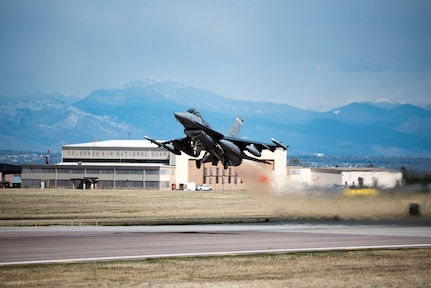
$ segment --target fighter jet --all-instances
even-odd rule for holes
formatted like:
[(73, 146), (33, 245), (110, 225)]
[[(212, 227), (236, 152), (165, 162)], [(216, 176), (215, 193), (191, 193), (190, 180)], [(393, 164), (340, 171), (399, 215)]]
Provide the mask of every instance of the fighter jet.
[[(239, 166), (244, 159), (269, 164), (271, 164), (263, 159), (255, 158), (261, 156), (261, 152), (266, 149), (274, 152), (278, 147), (286, 151), (287, 146), (271, 137), (272, 144), (253, 141), (238, 138), (243, 121), (240, 116), (236, 119), (228, 134), (224, 135), (211, 128), (211, 126), (205, 121), (200, 113), (196, 109), (192, 108), (185, 112), (180, 112), (174, 113), (175, 118), (184, 126), (184, 133), (187, 137), (160, 142), (146, 136), (145, 138), (158, 146), (163, 148), (177, 155), (181, 155), (181, 151), (192, 157), (199, 157), (202, 151), (206, 151), (202, 158), (196, 160), (196, 167), (199, 169), (203, 163), (211, 162), (213, 166), (221, 162), (223, 166), (225, 170), (230, 166)], [(256, 157), (253, 157), (245, 153), (246, 151)]]

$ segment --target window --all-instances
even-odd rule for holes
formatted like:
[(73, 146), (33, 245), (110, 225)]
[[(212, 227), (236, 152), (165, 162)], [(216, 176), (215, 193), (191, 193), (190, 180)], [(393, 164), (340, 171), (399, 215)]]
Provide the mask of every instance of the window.
[(143, 186), (143, 182), (141, 181), (116, 181), (116, 188), (126, 188), (131, 189), (142, 188)]
[(160, 184), (160, 188), (169, 188), (170, 182), (168, 181), (161, 181)]
[(206, 184), (207, 182), (206, 183), (207, 173), (207, 169), (206, 166), (203, 170), (203, 182), (201, 183)]
[(99, 171), (101, 170), (97, 169), (88, 169), (86, 170), (87, 174), (99, 174)]
[(160, 171), (159, 173), (160, 170), (156, 169), (148, 169), (150, 170), (145, 170), (145, 174), (148, 175), (159, 175)]
[(300, 175), (301, 174), (301, 170), (297, 169), (293, 169), (289, 171), (289, 174), (292, 175)]
[(81, 169), (65, 168), (60, 168), (56, 171), (58, 171), (58, 173), (63, 174), (82, 174), (83, 176), (84, 172), (84, 169), (80, 168)]
[(143, 174), (143, 170), (141, 169), (117, 169), (116, 172), (118, 174), (124, 174), (128, 175), (127, 174), (131, 175), (132, 174), (141, 175)]
[(145, 188), (150, 188), (155, 189), (159, 188), (159, 183), (161, 182), (155, 181), (148, 181), (146, 182), (145, 183)]

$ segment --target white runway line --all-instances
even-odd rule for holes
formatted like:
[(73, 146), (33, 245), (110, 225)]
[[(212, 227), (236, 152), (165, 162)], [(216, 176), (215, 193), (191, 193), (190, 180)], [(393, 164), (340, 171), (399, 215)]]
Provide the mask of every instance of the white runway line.
[(196, 257), (226, 256), (235, 255), (271, 254), (291, 253), (300, 252), (314, 252), (337, 251), (367, 250), (370, 249), (394, 249), (417, 248), (431, 247), (431, 243), (427, 243), (425, 244), (411, 244), (389, 245), (365, 246), (328, 247), (312, 248), (299, 248), (277, 249), (254, 250), (238, 251), (210, 252), (183, 253), (173, 254), (164, 254), (125, 256), (100, 257), (84, 258), (59, 259), (51, 260), (18, 261), (16, 262), (0, 262), (0, 266), (24, 265), (41, 264), (56, 264), (69, 263), (92, 262), (108, 261), (131, 260), (142, 260), (156, 258), (173, 258)]

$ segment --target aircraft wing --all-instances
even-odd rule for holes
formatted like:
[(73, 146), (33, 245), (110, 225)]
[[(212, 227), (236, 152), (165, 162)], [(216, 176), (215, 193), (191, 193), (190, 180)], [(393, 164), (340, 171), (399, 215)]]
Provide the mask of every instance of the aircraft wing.
[(226, 138), (224, 135), (206, 126), (199, 123), (194, 123), (197, 125), (206, 133), (210, 135), (211, 137), (217, 141), (221, 139)]
[[(144, 136), (144, 138), (155, 144), (160, 147), (162, 147), (171, 152), (177, 155), (181, 155), (182, 148), (181, 150), (180, 147), (181, 149), (181, 144), (186, 142), (187, 141), (187, 137), (183, 138), (180, 138), (167, 141), (160, 142), (151, 138), (147, 136)], [(187, 151), (183, 151), (186, 152), (187, 154)]]
[(229, 141), (235, 144), (241, 151), (241, 157), (244, 159), (267, 164), (272, 164), (264, 160), (249, 156), (244, 152), (247, 151), (257, 157), (261, 157), (261, 152), (264, 150), (269, 150), (273, 152), (278, 148), (282, 148), (282, 149), (286, 150), (288, 146), (283, 145), (282, 143), (272, 138), (271, 139), (273, 143), (271, 144), (261, 142), (253, 141), (232, 137), (225, 137), (224, 139)]
[(271, 139), (273, 143), (270, 144), (261, 142), (243, 139), (232, 137), (224, 137), (224, 140), (225, 139), (232, 142), (236, 145), (243, 151), (245, 150), (248, 151), (254, 155), (257, 156), (254, 150), (258, 151), (259, 153), (263, 151), (264, 150), (269, 150), (273, 152), (278, 148), (282, 148), (283, 150), (287, 150), (288, 146), (283, 145), (282, 143), (272, 138)]

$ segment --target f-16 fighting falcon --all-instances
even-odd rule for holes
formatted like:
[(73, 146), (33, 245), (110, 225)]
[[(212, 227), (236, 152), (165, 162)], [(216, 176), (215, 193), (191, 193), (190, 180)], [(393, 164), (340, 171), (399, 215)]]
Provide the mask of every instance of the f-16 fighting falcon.
[[(184, 126), (184, 133), (187, 137), (160, 142), (145, 136), (146, 139), (159, 146), (179, 156), (183, 152), (193, 157), (199, 157), (201, 151), (205, 151), (204, 157), (196, 160), (196, 165), (199, 170), (202, 163), (210, 162), (216, 166), (220, 160), (226, 170), (230, 166), (237, 166), (241, 164), (243, 159), (269, 164), (266, 160), (255, 158), (260, 157), (263, 150), (267, 149), (273, 152), (278, 148), (286, 150), (288, 146), (284, 146), (281, 142), (271, 138), (273, 143), (269, 144), (237, 138), (239, 134), (243, 121), (240, 117), (236, 118), (235, 122), (227, 135), (224, 135), (212, 129), (196, 109), (191, 108), (186, 112), (180, 112), (174, 113), (175, 118)], [(246, 154), (245, 151), (249, 152), (253, 157)]]

